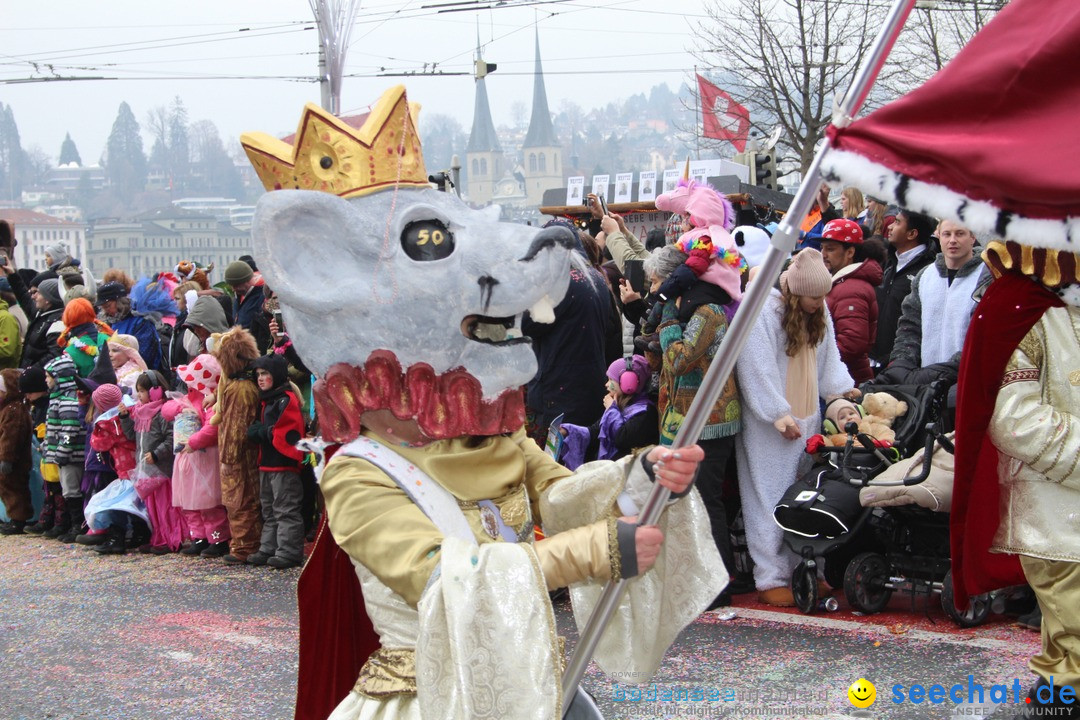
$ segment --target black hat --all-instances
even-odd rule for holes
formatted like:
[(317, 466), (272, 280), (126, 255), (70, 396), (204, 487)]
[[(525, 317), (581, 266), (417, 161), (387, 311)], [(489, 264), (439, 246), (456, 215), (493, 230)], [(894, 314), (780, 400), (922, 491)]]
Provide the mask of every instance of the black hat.
[(38, 287), (40, 283), (48, 279), (57, 279), (58, 277), (57, 273), (51, 270), (47, 270), (43, 272), (35, 274), (29, 283), (27, 287)]
[(86, 378), (76, 375), (75, 382), (79, 389), (87, 393), (92, 393), (98, 386), (106, 384), (117, 384), (117, 377), (113, 368), (108, 343), (103, 343), (99, 351), (95, 365)]
[(20, 376), (18, 384), (20, 390), (24, 393), (47, 392), (48, 388), (45, 371), (39, 366), (32, 366), (25, 369)]
[(125, 286), (118, 282), (110, 282), (102, 285), (97, 288), (97, 301), (99, 305), (105, 302), (118, 299), (127, 296), (128, 292)]
[(32, 285), (33, 281), (37, 276), (38, 272), (29, 268), (21, 268), (15, 271), (22, 280), (24, 285), (28, 288)]
[(283, 385), (289, 381), (288, 372), (288, 362), (282, 355), (272, 354), (268, 354), (260, 357), (253, 361), (252, 365), (254, 369), (261, 369), (267, 371), (273, 379), (273, 389)]

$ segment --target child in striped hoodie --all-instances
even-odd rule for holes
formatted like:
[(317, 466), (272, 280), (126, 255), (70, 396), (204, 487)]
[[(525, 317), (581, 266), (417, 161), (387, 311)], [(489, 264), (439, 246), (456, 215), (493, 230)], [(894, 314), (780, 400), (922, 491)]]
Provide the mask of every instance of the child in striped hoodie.
[(83, 523), (83, 509), (81, 483), (84, 466), (86, 434), (81, 421), (83, 412), (79, 405), (75, 380), (76, 366), (69, 354), (63, 353), (45, 365), (46, 378), (50, 391), (46, 423), (45, 451), (44, 462), (59, 466), (59, 477), (65, 502), (65, 513), (62, 521), (44, 534), (48, 537), (57, 538), (64, 542), (73, 542)]

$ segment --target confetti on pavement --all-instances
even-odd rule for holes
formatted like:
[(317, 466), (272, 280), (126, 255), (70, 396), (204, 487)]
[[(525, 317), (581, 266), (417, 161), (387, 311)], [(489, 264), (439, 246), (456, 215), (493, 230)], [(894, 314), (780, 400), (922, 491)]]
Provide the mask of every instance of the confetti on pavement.
[[(218, 561), (174, 556), (131, 555), (102, 557), (85, 548), (32, 536), (0, 537), (0, 653), (6, 681), (0, 689), (0, 717), (15, 720), (291, 720), (296, 678), (296, 582), (300, 571), (227, 566)], [(756, 604), (753, 595), (736, 596), (735, 607), (705, 614), (682, 633), (651, 682), (639, 686), (627, 678), (617, 686), (592, 664), (584, 682), (609, 720), (708, 717), (726, 719), (776, 717), (822, 720), (857, 717), (845, 694), (849, 685), (861, 676), (878, 685), (878, 701), (861, 716), (889, 720), (951, 717), (952, 708), (891, 704), (888, 690), (894, 683), (953, 684), (973, 675), (980, 684), (1031, 680), (1025, 662), (1039, 647), (1039, 634), (1014, 627), (1001, 615), (974, 629), (956, 628), (933, 601), (911, 607), (910, 600), (895, 598), (886, 612), (871, 616), (855, 616), (839, 594), (840, 611), (809, 616)], [(695, 691), (725, 693), (731, 700), (648, 701), (651, 688), (690, 695)], [(556, 617), (571, 649), (576, 638), (567, 600), (556, 602)], [(645, 693), (638, 702), (625, 699), (633, 687)]]

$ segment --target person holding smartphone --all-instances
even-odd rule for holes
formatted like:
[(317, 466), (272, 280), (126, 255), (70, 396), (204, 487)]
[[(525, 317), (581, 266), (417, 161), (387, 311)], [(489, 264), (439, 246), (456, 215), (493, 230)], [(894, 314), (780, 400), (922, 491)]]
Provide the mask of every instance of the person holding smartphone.
[(621, 274), (625, 275), (626, 260), (643, 260), (649, 256), (649, 252), (636, 236), (630, 232), (621, 216), (608, 211), (602, 199), (591, 193), (586, 198), (591, 217), (589, 229), (601, 247), (606, 249)]

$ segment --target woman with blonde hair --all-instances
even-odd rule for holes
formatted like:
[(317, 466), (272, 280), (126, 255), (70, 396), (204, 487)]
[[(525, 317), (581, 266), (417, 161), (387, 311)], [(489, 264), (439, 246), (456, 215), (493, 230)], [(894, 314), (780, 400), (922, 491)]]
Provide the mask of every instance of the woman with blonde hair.
[(840, 199), (841, 217), (852, 219), (861, 223), (865, 220), (867, 213), (866, 205), (863, 194), (859, 189), (853, 186), (848, 186), (842, 190)]
[(818, 432), (821, 422), (820, 401), (843, 395), (854, 398), (858, 393), (839, 353), (825, 298), (832, 286), (832, 278), (818, 250), (806, 249), (798, 253), (780, 278), (781, 289), (772, 291), (737, 363), (739, 396), (743, 410), (743, 427), (736, 446), (739, 484), (749, 549), (755, 565), (754, 578), (761, 602), (776, 606), (790, 606), (795, 603), (788, 583), (799, 558), (783, 545), (782, 531), (773, 520), (772, 510), (787, 488), (794, 482), (807, 437)]

